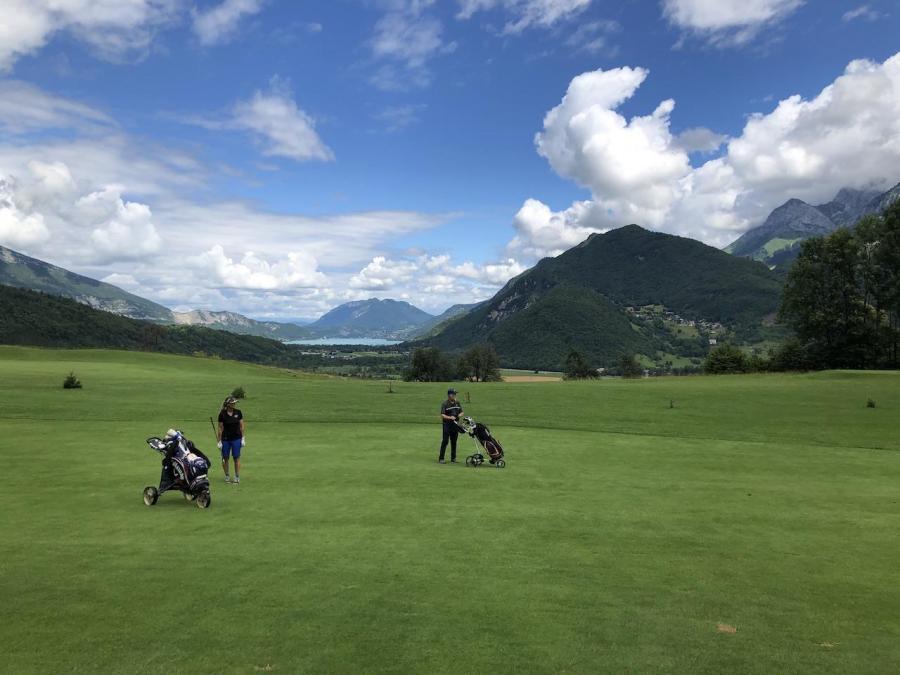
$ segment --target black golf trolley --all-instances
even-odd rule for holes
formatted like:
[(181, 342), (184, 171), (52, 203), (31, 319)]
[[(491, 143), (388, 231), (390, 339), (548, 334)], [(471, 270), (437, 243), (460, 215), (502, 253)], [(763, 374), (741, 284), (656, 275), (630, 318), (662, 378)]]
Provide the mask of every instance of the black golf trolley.
[(472, 439), (476, 449), (475, 453), (466, 457), (465, 464), (470, 467), (475, 468), (487, 462), (497, 468), (505, 468), (506, 463), (502, 446), (498, 440), (492, 436), (488, 427), (482, 423), (474, 421), (471, 417), (465, 417), (463, 423), (459, 425), (461, 430), (469, 435)]
[(189, 440), (181, 432), (171, 431), (165, 439), (154, 437), (148, 438), (146, 442), (154, 450), (164, 455), (162, 472), (159, 487), (149, 486), (143, 490), (143, 501), (148, 507), (156, 504), (161, 494), (173, 490), (179, 490), (187, 501), (196, 503), (198, 508), (205, 509), (211, 505), (211, 499), (208, 472), (211, 465), (210, 460)]

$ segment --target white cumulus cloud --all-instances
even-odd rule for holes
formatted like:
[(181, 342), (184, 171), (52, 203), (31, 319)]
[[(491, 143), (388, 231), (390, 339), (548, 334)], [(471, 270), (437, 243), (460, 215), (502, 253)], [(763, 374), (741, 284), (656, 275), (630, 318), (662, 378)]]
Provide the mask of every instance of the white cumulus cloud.
[(217, 285), (227, 288), (261, 290), (281, 290), (322, 286), (326, 281), (325, 277), (318, 269), (318, 262), (310, 253), (295, 251), (273, 261), (265, 258), (251, 251), (246, 252), (240, 260), (236, 261), (226, 255), (223, 247), (217, 244), (208, 251), (189, 260), (190, 264), (209, 271)]
[(696, 152), (709, 153), (717, 150), (728, 140), (726, 135), (717, 133), (709, 129), (701, 127), (694, 127), (686, 130), (677, 135), (677, 144), (686, 151), (690, 153)]
[(330, 161), (335, 158), (331, 149), (325, 145), (315, 130), (315, 122), (306, 112), (299, 108), (291, 96), (286, 83), (278, 78), (273, 78), (269, 92), (257, 91), (251, 100), (238, 103), (234, 110), (233, 125), (256, 133), (264, 142), (264, 155), (285, 157), (299, 161), (315, 160)]
[(675, 141), (669, 129), (669, 118), (674, 108), (674, 100), (665, 100), (649, 115), (627, 119), (614, 109), (632, 96), (648, 75), (645, 69), (624, 67), (605, 71), (600, 70), (583, 74), (573, 79), (562, 102), (545, 116), (544, 129), (535, 139), (538, 152), (547, 159), (556, 172), (591, 190), (594, 200), (611, 223), (625, 219), (638, 219), (652, 226), (661, 226), (669, 206), (676, 195), (678, 181), (690, 172), (688, 155)]
[(589, 200), (576, 202), (566, 210), (559, 212), (552, 211), (549, 206), (535, 199), (528, 199), (514, 217), (513, 224), (516, 234), (508, 246), (509, 251), (526, 259), (536, 259), (548, 256), (555, 256), (583, 241), (586, 237), (595, 232), (604, 232), (611, 227), (601, 216), (601, 209), (597, 203)]
[(448, 269), (452, 275), (463, 277), (484, 284), (494, 286), (501, 286), (513, 277), (519, 275), (528, 268), (514, 258), (508, 258), (502, 261), (477, 265), (469, 261), (457, 266), (452, 266)]
[(673, 25), (702, 37), (717, 46), (741, 46), (753, 40), (764, 27), (780, 22), (804, 4), (805, 0), (663, 0), (664, 15)]
[(377, 292), (406, 300), (423, 308), (441, 311), (451, 304), (475, 302), (490, 297), (511, 278), (525, 271), (526, 267), (514, 258), (481, 264), (466, 261), (456, 264), (448, 254), (433, 255), (423, 254), (415, 256), (393, 259), (386, 256), (376, 256), (357, 273), (351, 276), (348, 281), (349, 288), (358, 293), (353, 299), (368, 297)]
[[(727, 141), (723, 154), (695, 167), (688, 162), (686, 136), (672, 136), (668, 121), (674, 110), (673, 101), (662, 101), (650, 115), (625, 118), (616, 108), (633, 95), (648, 74), (640, 68), (621, 68), (576, 76), (561, 104), (549, 112), (536, 139), (538, 150), (558, 173), (589, 189), (592, 197), (558, 213), (536, 200), (528, 200), (514, 219), (517, 236), (510, 244), (510, 249), (535, 256), (553, 254), (589, 233), (630, 223), (700, 239), (715, 245), (725, 245), (747, 229), (758, 224), (774, 208), (793, 196), (818, 204), (829, 200), (842, 187), (890, 186), (900, 180), (900, 52), (881, 63), (862, 60), (851, 62), (843, 73), (811, 100), (795, 95), (780, 101), (773, 111), (750, 115), (740, 135)], [(711, 147), (719, 138), (709, 138)]]
[(43, 243), (49, 239), (50, 233), (46, 225), (42, 214), (22, 208), (16, 196), (16, 186), (13, 181), (0, 178), (0, 244), (16, 249), (29, 247)]
[(137, 259), (160, 251), (162, 240), (153, 223), (153, 216), (147, 204), (123, 199), (121, 187), (111, 185), (87, 194), (78, 184), (67, 165), (61, 162), (49, 163), (30, 161), (21, 176), (10, 176), (0, 180), (0, 222), (0, 242), (14, 248), (19, 247), (35, 253), (62, 251), (70, 259), (86, 264), (106, 264)]
[(392, 289), (410, 282), (419, 268), (418, 263), (411, 261), (397, 261), (389, 260), (384, 256), (377, 256), (357, 274), (351, 277), (349, 281), (350, 287), (369, 290), (377, 290)]
[[(22, 112), (0, 102), (0, 244), (94, 278), (104, 278), (174, 308), (228, 309), (255, 316), (282, 318), (315, 316), (341, 302), (370, 296), (369, 290), (349, 288), (349, 269), (360, 269), (396, 238), (427, 230), (447, 222), (450, 215), (394, 210), (309, 215), (271, 211), (256, 204), (222, 197), (210, 191), (210, 179), (216, 172), (186, 152), (131, 136), (101, 111), (30, 88)], [(414, 282), (404, 292), (425, 305), (429, 299)], [(209, 127), (234, 130), (233, 110)], [(14, 123), (23, 133), (2, 133)], [(45, 114), (40, 102), (47, 102), (52, 114)]]
[(283, 157), (300, 162), (309, 161), (334, 161), (334, 153), (323, 141), (315, 129), (316, 123), (312, 116), (299, 107), (293, 98), (289, 82), (283, 78), (275, 76), (271, 78), (268, 90), (257, 90), (250, 99), (239, 101), (224, 115), (203, 117), (199, 116), (171, 116), (174, 120), (218, 131), (236, 130), (250, 133), (260, 144), (263, 155), (273, 157)]
[(0, 25), (0, 71), (9, 70), (20, 57), (39, 51), (56, 33), (64, 31), (90, 46), (100, 57), (115, 61), (142, 55), (147, 51), (157, 30), (174, 20), (181, 10), (178, 0), (4, 0)]
[(136, 259), (156, 253), (161, 249), (162, 241), (152, 221), (152, 212), (146, 204), (123, 200), (121, 189), (115, 186), (111, 186), (104, 189), (81, 197), (75, 204), (75, 211), (82, 226), (92, 227), (90, 238), (93, 245), (94, 258), (107, 261)]

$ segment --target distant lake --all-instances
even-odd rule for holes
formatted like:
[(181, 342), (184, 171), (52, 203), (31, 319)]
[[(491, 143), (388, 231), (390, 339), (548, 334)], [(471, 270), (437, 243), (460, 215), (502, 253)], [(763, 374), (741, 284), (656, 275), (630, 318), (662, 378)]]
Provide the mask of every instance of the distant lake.
[(296, 340), (290, 340), (284, 341), (289, 344), (316, 346), (364, 345), (369, 346), (390, 346), (400, 344), (401, 341), (383, 339), (379, 338), (320, 338), (318, 339)]

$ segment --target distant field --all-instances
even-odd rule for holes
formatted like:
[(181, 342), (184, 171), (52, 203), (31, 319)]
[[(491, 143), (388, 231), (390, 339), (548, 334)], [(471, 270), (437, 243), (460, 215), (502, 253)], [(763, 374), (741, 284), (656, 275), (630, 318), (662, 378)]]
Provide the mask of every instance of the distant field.
[[(572, 382), (467, 384), (466, 412), (488, 423), (508, 450), (505, 470), (436, 464), (442, 384), (386, 383), (311, 376), (224, 361), (104, 351), (63, 351), (0, 347), (0, 420), (4, 441), (0, 505), (0, 672), (251, 673), (255, 672), (584, 673), (900, 673), (900, 374), (855, 372)], [(174, 425), (214, 452), (208, 418), (238, 384), (246, 389), (247, 444), (241, 487), (225, 486), (216, 472), (211, 509), (202, 512), (171, 493), (150, 509), (141, 503), (141, 489), (159, 479), (159, 460), (143, 440)], [(61, 381), (73, 369), (85, 389), (63, 391)]]
[(534, 382), (561, 380), (564, 373), (553, 371), (541, 371), (514, 369), (501, 369), (501, 375), (504, 381), (511, 382)]

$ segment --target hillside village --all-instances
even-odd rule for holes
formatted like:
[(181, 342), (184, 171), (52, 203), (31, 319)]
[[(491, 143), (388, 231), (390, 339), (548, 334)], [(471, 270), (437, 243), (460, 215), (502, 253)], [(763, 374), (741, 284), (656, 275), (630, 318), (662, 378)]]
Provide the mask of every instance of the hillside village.
[(624, 309), (630, 317), (642, 321), (651, 322), (655, 320), (662, 320), (670, 329), (675, 328), (672, 332), (677, 334), (682, 332), (677, 327), (692, 329), (698, 334), (707, 337), (710, 345), (716, 345), (720, 337), (727, 333), (726, 327), (715, 321), (687, 319), (661, 305), (645, 305), (640, 307), (628, 306)]

